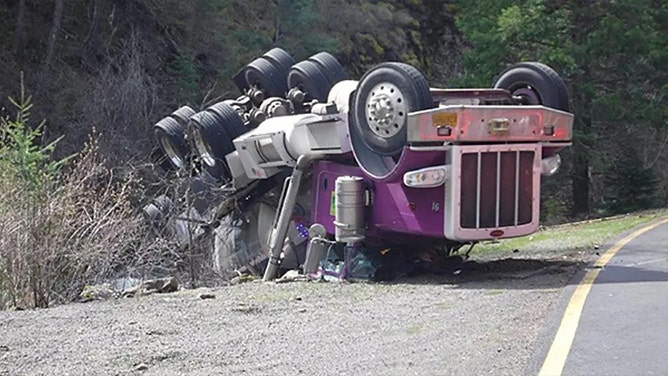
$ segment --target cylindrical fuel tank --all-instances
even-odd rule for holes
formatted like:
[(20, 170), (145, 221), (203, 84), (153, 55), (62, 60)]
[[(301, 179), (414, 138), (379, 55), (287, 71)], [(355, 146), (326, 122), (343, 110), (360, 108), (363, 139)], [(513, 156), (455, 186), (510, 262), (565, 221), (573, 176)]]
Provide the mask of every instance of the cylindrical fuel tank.
[(365, 225), (364, 217), (365, 195), (364, 183), (362, 177), (352, 176), (341, 176), (336, 179), (335, 186), (335, 235), (336, 241), (350, 243), (358, 242), (364, 239)]

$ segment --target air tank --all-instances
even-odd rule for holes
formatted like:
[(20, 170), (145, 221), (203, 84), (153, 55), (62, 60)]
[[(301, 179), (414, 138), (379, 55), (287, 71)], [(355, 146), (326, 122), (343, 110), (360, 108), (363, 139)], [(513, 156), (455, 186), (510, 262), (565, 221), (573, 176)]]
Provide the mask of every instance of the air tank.
[(352, 176), (339, 176), (335, 182), (335, 237), (337, 242), (353, 243), (362, 241), (364, 238), (365, 223), (364, 218), (365, 195), (364, 183), (362, 177)]

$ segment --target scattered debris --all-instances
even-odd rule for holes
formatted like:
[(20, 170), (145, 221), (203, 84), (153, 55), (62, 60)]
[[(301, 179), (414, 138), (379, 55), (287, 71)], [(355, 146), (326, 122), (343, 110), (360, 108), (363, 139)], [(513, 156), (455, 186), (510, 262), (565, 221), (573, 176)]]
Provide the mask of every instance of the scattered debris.
[(316, 273), (310, 276), (313, 279), (322, 281), (337, 282), (342, 281), (345, 277), (345, 262), (342, 260), (338, 260), (334, 261), (330, 260), (324, 260), (319, 266)]
[(149, 295), (155, 293), (167, 293), (174, 292), (178, 290), (178, 281), (173, 277), (167, 277), (163, 278), (150, 280), (145, 281), (140, 284), (129, 289), (124, 290), (121, 294), (122, 297), (132, 297), (142, 295)]
[(97, 300), (104, 300), (112, 298), (116, 298), (118, 296), (118, 292), (114, 290), (110, 283), (105, 283), (98, 285), (88, 285), (84, 286), (83, 291), (79, 295), (79, 302), (83, 303), (92, 301)]
[[(110, 283), (104, 283), (96, 285), (87, 285), (79, 295), (79, 302), (88, 302), (96, 300), (103, 300), (122, 297), (132, 297), (140, 295), (147, 295), (155, 293), (166, 293), (178, 291), (179, 286), (178, 281), (173, 277), (168, 277), (164, 278), (148, 280), (142, 282), (137, 279), (130, 279), (126, 278), (116, 280)], [(129, 283), (131, 286), (127, 287)]]
[(148, 366), (146, 364), (142, 363), (135, 366), (135, 370), (138, 371), (143, 371), (148, 370)]
[(275, 281), (277, 283), (295, 282), (298, 281), (309, 281), (309, 280), (308, 276), (301, 274), (300, 274), (298, 270), (289, 270), (280, 278)]
[(252, 275), (239, 273), (239, 275), (235, 277), (234, 277), (230, 280), (229, 285), (236, 285), (242, 283), (254, 281), (256, 277)]
[(239, 312), (249, 314), (261, 313), (261, 309), (257, 306), (251, 305), (244, 303), (240, 303), (235, 307), (231, 307), (231, 311), (235, 312)]

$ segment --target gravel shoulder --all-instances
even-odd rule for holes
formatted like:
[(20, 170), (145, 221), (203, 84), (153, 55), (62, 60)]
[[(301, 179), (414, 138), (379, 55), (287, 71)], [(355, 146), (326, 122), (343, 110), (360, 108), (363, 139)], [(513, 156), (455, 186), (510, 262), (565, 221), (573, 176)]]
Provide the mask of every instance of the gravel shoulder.
[[(212, 289), (200, 289), (83, 304), (75, 303), (47, 309), (0, 313), (0, 375), (205, 375), (222, 374), (276, 375), (299, 374), (345, 375), (516, 375), (526, 373), (536, 344), (540, 341), (549, 312), (554, 309), (562, 290), (595, 254), (588, 252), (533, 254), (494, 253), (474, 254), (478, 262), (456, 275), (425, 275), (382, 284), (297, 282), (280, 284), (249, 283)], [(202, 293), (215, 294), (215, 299), (199, 299)]]

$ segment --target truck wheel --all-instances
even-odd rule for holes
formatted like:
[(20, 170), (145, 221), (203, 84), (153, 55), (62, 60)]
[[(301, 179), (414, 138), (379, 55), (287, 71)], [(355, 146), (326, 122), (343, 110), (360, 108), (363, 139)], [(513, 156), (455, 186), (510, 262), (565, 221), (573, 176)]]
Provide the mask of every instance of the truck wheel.
[(508, 90), (513, 96), (517, 96), (522, 98), (523, 103), (531, 105), (540, 105), (564, 111), (569, 111), (569, 100), (566, 86), (562, 78), (551, 68), (544, 64), (536, 62), (523, 62), (514, 65), (504, 71), (496, 80), (494, 84), (494, 88), (500, 88)]
[(287, 76), (290, 69), (295, 63), (295, 61), (289, 53), (282, 49), (277, 47), (270, 50), (266, 52), (263, 56), (266, 59), (270, 61), (273, 65), (277, 67), (284, 82), (287, 78)]
[(265, 97), (270, 97), (277, 96), (282, 97), (287, 91), (285, 80), (285, 76), (281, 74), (280, 68), (261, 56), (260, 58), (256, 59), (246, 66), (245, 73), (245, 77), (248, 85), (255, 87), (264, 93)]
[[(205, 166), (208, 173), (218, 181), (229, 180), (231, 176), (230, 172), (225, 160), (225, 156), (235, 150), (232, 139), (225, 126), (225, 121), (221, 121), (219, 117), (212, 111), (202, 111), (191, 118), (191, 131), (193, 143), (196, 151)], [(233, 114), (238, 117), (236, 113)]]
[(207, 110), (215, 114), (226, 129), (229, 136), (233, 139), (246, 132), (243, 120), (242, 119), (232, 106), (224, 102), (219, 102), (209, 107)]
[(353, 101), (353, 110), (354, 124), (364, 143), (375, 153), (386, 156), (395, 156), (401, 153), (407, 139), (407, 121), (408, 113), (432, 107), (433, 101), (426, 79), (415, 67), (401, 63), (391, 62), (378, 65), (366, 73), (361, 79)]
[(191, 116), (195, 115), (196, 112), (190, 107), (188, 106), (182, 106), (171, 114), (170, 116), (177, 120), (184, 130), (185, 130)]
[(337, 83), (346, 79), (346, 75), (341, 65), (335, 57), (330, 54), (326, 52), (320, 52), (310, 57), (308, 60), (316, 63), (327, 78), (330, 84), (330, 88)]
[(189, 148), (184, 136), (187, 122), (189, 117), (195, 114), (194, 110), (187, 106), (183, 106), (168, 116), (162, 119), (154, 125), (156, 139), (162, 150), (169, 160), (172, 165), (177, 169), (185, 167)]
[(289, 73), (287, 82), (289, 88), (293, 88), (297, 87), (305, 93), (305, 100), (308, 101), (315, 99), (322, 103), (326, 102), (331, 85), (327, 77), (316, 63), (312, 61), (304, 60), (292, 66)]

